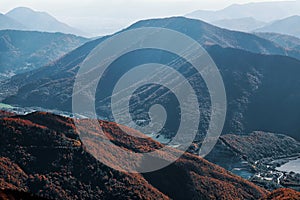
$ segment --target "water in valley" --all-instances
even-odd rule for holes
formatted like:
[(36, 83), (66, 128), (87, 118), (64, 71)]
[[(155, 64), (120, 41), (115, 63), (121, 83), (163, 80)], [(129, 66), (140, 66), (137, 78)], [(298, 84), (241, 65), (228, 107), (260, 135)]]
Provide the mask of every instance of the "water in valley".
[(279, 167), (276, 168), (276, 170), (286, 172), (291, 172), (300, 173), (300, 158), (295, 159), (297, 160), (291, 160), (288, 162)]

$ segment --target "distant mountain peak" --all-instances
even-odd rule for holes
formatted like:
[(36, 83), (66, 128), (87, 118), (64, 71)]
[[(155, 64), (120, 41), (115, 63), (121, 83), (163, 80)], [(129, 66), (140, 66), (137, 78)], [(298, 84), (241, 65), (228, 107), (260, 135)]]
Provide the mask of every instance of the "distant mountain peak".
[(11, 18), (1, 13), (0, 14), (0, 30), (13, 29), (24, 30), (28, 28), (26, 26)]
[(7, 14), (13, 12), (29, 12), (27, 13), (32, 12), (38, 12), (33, 10), (33, 9), (26, 7), (17, 7), (11, 10), (12, 11), (7, 12)]
[(267, 2), (255, 2), (243, 4), (233, 4), (225, 8), (218, 10), (212, 11), (214, 10), (198, 10), (187, 14), (186, 16), (199, 19), (202, 19), (209, 22), (225, 19), (232, 19), (246, 17), (252, 17), (256, 19), (261, 21), (268, 22), (293, 15), (300, 14), (299, 5), (300, 7), (300, 1), (271, 1)]
[[(294, 15), (278, 20), (277, 21), (286, 20), (296, 20), (300, 21), (300, 16), (298, 15)], [(273, 23), (274, 23), (274, 22), (273, 21)], [(275, 22), (276, 22), (276, 21), (275, 21)]]
[[(61, 22), (54, 17), (49, 14), (50, 13), (40, 11), (36, 11), (31, 8), (25, 7), (17, 7), (6, 13), (4, 16), (8, 17), (9, 19), (8, 19), (3, 20), (3, 24), (9, 24), (12, 22), (6, 22), (10, 19), (16, 21), (20, 24), (19, 27), (16, 25), (13, 27), (8, 29), (21, 30), (39, 31), (46, 32), (59, 32), (72, 34), (77, 35), (84, 35), (86, 36), (87, 34), (62, 22)], [(0, 24), (0, 30), (7, 29), (6, 27), (1, 25), (1, 22)]]
[(216, 27), (214, 28), (219, 28), (202, 20), (194, 19), (181, 16), (174, 16), (176, 17), (161, 18), (147, 19), (139, 21), (135, 23), (128, 28), (129, 29), (137, 27), (157, 27), (166, 27), (170, 28), (170, 26), (176, 30), (177, 29), (179, 29), (184, 26), (187, 27), (189, 26), (194, 27), (191, 25), (196, 25), (198, 26), (194, 28), (200, 28), (198, 27), (206, 26), (211, 28)]
[(56, 18), (52, 16), (48, 13), (43, 11), (37, 11), (27, 7), (17, 7), (13, 9), (6, 13), (7, 16), (12, 16), (14, 19), (14, 15), (28, 15), (26, 16), (33, 15), (39, 15), (51, 18), (56, 21), (60, 23)]

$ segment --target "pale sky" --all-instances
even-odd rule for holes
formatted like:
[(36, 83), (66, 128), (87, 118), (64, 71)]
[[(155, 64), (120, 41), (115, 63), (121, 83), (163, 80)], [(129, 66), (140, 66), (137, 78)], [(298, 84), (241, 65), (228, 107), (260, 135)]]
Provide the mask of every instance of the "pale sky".
[(21, 6), (25, 7), (29, 7), (37, 11), (45, 11), (55, 17), (59, 20), (84, 31), (96, 34), (104, 34), (111, 33), (127, 26), (141, 19), (163, 17), (180, 15), (184, 15), (195, 10), (218, 10), (235, 3), (240, 4), (251, 2), (258, 2), (271, 1), (269, 0), (0, 0), (0, 13), (4, 14), (13, 8)]

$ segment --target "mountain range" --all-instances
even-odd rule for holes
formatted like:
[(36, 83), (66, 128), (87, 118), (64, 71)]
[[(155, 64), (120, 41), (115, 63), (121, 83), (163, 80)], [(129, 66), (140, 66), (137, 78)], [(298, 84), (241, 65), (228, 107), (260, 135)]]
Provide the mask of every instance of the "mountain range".
[(70, 34), (78, 35), (83, 36), (88, 34), (79, 30), (57, 20), (57, 19), (45, 12), (38, 12), (26, 7), (17, 7), (10, 11), (4, 15), (0, 13), (0, 30), (10, 29), (11, 30), (27, 30), (31, 31), (52, 32), (60, 32)]
[(260, 2), (244, 4), (234, 4), (221, 10), (214, 11), (202, 10), (195, 11), (184, 16), (191, 18), (200, 19), (220, 27), (232, 30), (247, 32), (271, 32), (284, 34), (293, 36), (300, 37), (299, 31), (300, 23), (300, 1), (299, 0), (295, 1), (282, 1), (264, 2)]
[[(223, 133), (242, 134), (258, 130), (286, 134), (291, 136), (298, 140), (300, 127), (297, 121), (299, 114), (299, 86), (300, 60), (281, 55), (291, 54), (298, 58), (299, 53), (295, 51), (289, 51), (275, 43), (251, 34), (224, 30), (200, 21), (178, 17), (180, 18), (159, 19), (142, 21), (132, 25), (129, 29), (141, 27), (164, 27), (179, 31), (188, 35), (204, 45), (217, 65), (223, 77), (227, 95), (228, 107), (227, 118)], [(5, 103), (13, 105), (28, 106), (35, 106), (52, 109), (71, 111), (71, 98), (75, 75), (79, 66), (92, 49), (106, 38), (102, 38), (89, 42), (66, 55), (57, 61), (49, 65), (27, 73), (15, 76), (1, 85), (1, 97)], [(147, 51), (147, 55), (135, 53), (122, 60), (123, 65), (131, 66), (136, 56), (140, 56), (139, 64), (162, 61), (167, 63), (175, 58), (167, 55), (155, 57), (155, 52)], [(195, 82), (196, 86), (200, 91), (204, 91), (200, 101), (207, 112), (202, 113), (199, 133), (203, 134), (207, 128), (209, 116), (209, 103), (207, 94), (203, 89), (203, 83), (199, 77)], [(97, 111), (106, 118), (110, 120), (110, 113), (105, 102), (100, 103), (97, 99)], [(106, 85), (112, 84), (115, 80), (110, 78)], [(121, 69), (112, 73), (123, 73)], [(135, 111), (144, 107), (135, 107)], [(280, 54), (278, 55), (263, 55), (265, 54)], [(106, 90), (113, 89), (106, 86)], [(174, 124), (167, 128), (173, 128)], [(97, 94), (102, 94), (99, 90)]]
[(281, 1), (259, 2), (255, 2), (243, 4), (234, 4), (227, 7), (223, 9), (214, 11), (206, 10), (197, 10), (193, 12), (186, 15), (186, 17), (200, 19), (208, 22), (217, 21), (215, 20), (233, 19), (246, 18), (251, 17), (260, 21), (268, 22), (300, 14), (300, 0), (295, 0), (293, 1)]
[(1, 30), (0, 31), (0, 79), (8, 78), (14, 75), (32, 70), (43, 66), (60, 58), (60, 57), (88, 41), (88, 39), (74, 35), (59, 33), (34, 32), (32, 31)]
[[(188, 17), (203, 20), (220, 27), (232, 30), (250, 32), (273, 32), (291, 35), (299, 37), (299, 30), (295, 27), (299, 27), (300, 23), (298, 15), (300, 15), (300, 0), (295, 1), (281, 2), (267, 2), (244, 4), (235, 4), (218, 11), (204, 11), (200, 10), (186, 15)], [(17, 7), (5, 14), (6, 15), (0, 13), (0, 30), (4, 30), (8, 29), (13, 30), (23, 30), (49, 32), (59, 32), (83, 36), (88, 36), (89, 34), (77, 29), (57, 20), (57, 19), (45, 12), (35, 11), (26, 7)], [(294, 27), (293, 30), (289, 27)]]

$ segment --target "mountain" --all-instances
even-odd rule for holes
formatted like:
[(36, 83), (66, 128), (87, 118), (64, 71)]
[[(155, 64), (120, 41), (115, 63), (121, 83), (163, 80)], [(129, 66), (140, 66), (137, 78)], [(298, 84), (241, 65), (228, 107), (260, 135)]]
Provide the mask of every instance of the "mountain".
[(268, 22), (291, 16), (292, 15), (300, 15), (300, 0), (295, 1), (279, 1), (263, 2), (259, 2), (243, 4), (234, 4), (227, 7), (223, 9), (215, 11), (205, 10), (198, 10), (193, 12), (186, 15), (186, 17), (199, 19), (204, 20), (210, 22), (218, 20), (231, 19), (236, 19), (240, 18), (251, 17), (260, 21)]
[(88, 41), (88, 39), (68, 34), (56, 33), (50, 33), (38, 32), (26, 31), (6, 30), (2, 30), (0, 33), (0, 79), (11, 77), (13, 75), (21, 73), (35, 69), (43, 66), (49, 63), (58, 59), (65, 54), (83, 44)]
[(255, 32), (268, 32), (279, 33), (294, 36), (300, 38), (300, 16), (296, 15), (298, 16), (293, 16), (279, 20), (273, 22), (261, 28), (256, 29)]
[[(146, 26), (167, 27), (184, 33), (196, 39), (200, 44), (215, 43), (224, 46), (234, 46), (240, 49), (226, 48), (214, 45), (205, 46), (218, 67), (223, 78), (227, 95), (228, 111), (223, 133), (243, 134), (259, 130), (269, 132), (286, 134), (300, 141), (299, 134), (300, 127), (297, 120), (299, 115), (300, 87), (298, 75), (300, 71), (300, 61), (289, 57), (274, 55), (264, 55), (259, 53), (283, 54), (283, 48), (269, 41), (253, 35), (239, 32), (230, 31), (212, 26), (201, 21), (182, 18), (172, 18), (166, 19), (150, 20), (139, 22), (129, 28), (136, 28)], [(69, 111), (73, 110), (71, 100), (75, 75), (80, 64), (86, 57), (92, 49), (106, 38), (99, 39), (89, 42), (66, 55), (56, 62), (42, 68), (23, 74), (15, 76), (0, 85), (1, 97), (5, 103), (13, 105), (32, 106)], [(159, 52), (149, 50), (145, 52), (135, 52), (116, 63), (113, 68), (119, 65), (130, 66), (136, 64), (151, 63), (155, 62), (167, 64), (178, 58)], [(199, 131), (200, 135), (206, 132), (209, 121), (209, 95), (201, 76), (194, 76), (192, 80), (200, 94), (199, 100), (201, 109), (201, 121)], [(114, 84), (118, 76), (122, 74), (128, 68), (120, 69), (113, 71), (114, 76), (107, 76), (106, 88), (98, 88), (97, 95), (107, 94), (112, 88), (107, 86)], [(99, 115), (112, 120), (109, 108), (109, 100), (102, 103), (97, 96), (96, 102)], [(165, 130), (173, 130), (175, 126), (176, 115), (172, 115), (171, 122)], [(145, 109), (145, 105), (150, 105), (151, 101), (135, 105), (134, 110)], [(169, 104), (175, 109), (177, 105)], [(153, 92), (145, 90), (145, 94)], [(169, 134), (175, 131), (165, 131)], [(182, 74), (187, 72), (183, 69)], [(258, 52), (259, 54), (248, 51)]]
[[(5, 14), (8, 17), (23, 25), (25, 28), (25, 30), (35, 31), (50, 32), (60, 32), (69, 34), (80, 35), (86, 35), (83, 32), (57, 20), (57, 19), (45, 12), (41, 12), (35, 11), (29, 8), (23, 7), (17, 7)], [(20, 30), (20, 29), (20, 28), (15, 27), (16, 30)], [(21, 29), (21, 30), (24, 30), (24, 28)]]
[[(120, 172), (106, 166), (95, 159), (91, 154), (86, 151), (86, 146), (81, 142), (71, 119), (47, 113), (37, 112), (22, 116), (15, 116), (0, 119), (0, 172), (1, 176), (0, 183), (2, 189), (18, 190), (24, 192), (28, 192), (41, 197), (54, 199), (153, 199), (258, 199), (268, 194), (266, 190), (256, 186), (252, 183), (232, 174), (221, 168), (197, 156), (185, 152), (182, 157), (167, 167), (154, 172), (139, 174)], [(103, 121), (98, 121), (107, 136), (116, 145), (130, 152), (148, 152), (162, 147), (162, 145), (152, 140), (133, 137), (126, 134), (114, 123)], [(84, 131), (88, 134), (101, 138), (102, 136), (96, 132), (98, 124), (91, 123), (90, 128)], [(100, 156), (108, 156), (108, 162), (115, 162), (105, 150)], [(166, 152), (166, 158), (171, 155)]]
[(258, 36), (266, 39), (276, 43), (283, 47), (287, 49), (291, 49), (295, 50), (300, 51), (300, 38), (295, 37), (293, 36), (276, 33), (272, 33), (256, 32), (258, 33), (254, 33)]
[(226, 19), (214, 21), (210, 22), (214, 25), (219, 27), (224, 28), (231, 30), (241, 31), (246, 32), (250, 32), (253, 30), (263, 27), (267, 23), (260, 21), (259, 21), (251, 17), (244, 17), (246, 18), (230, 19)]
[(24, 30), (28, 27), (26, 27), (22, 24), (7, 16), (0, 13), (0, 30), (11, 29), (20, 30)]

